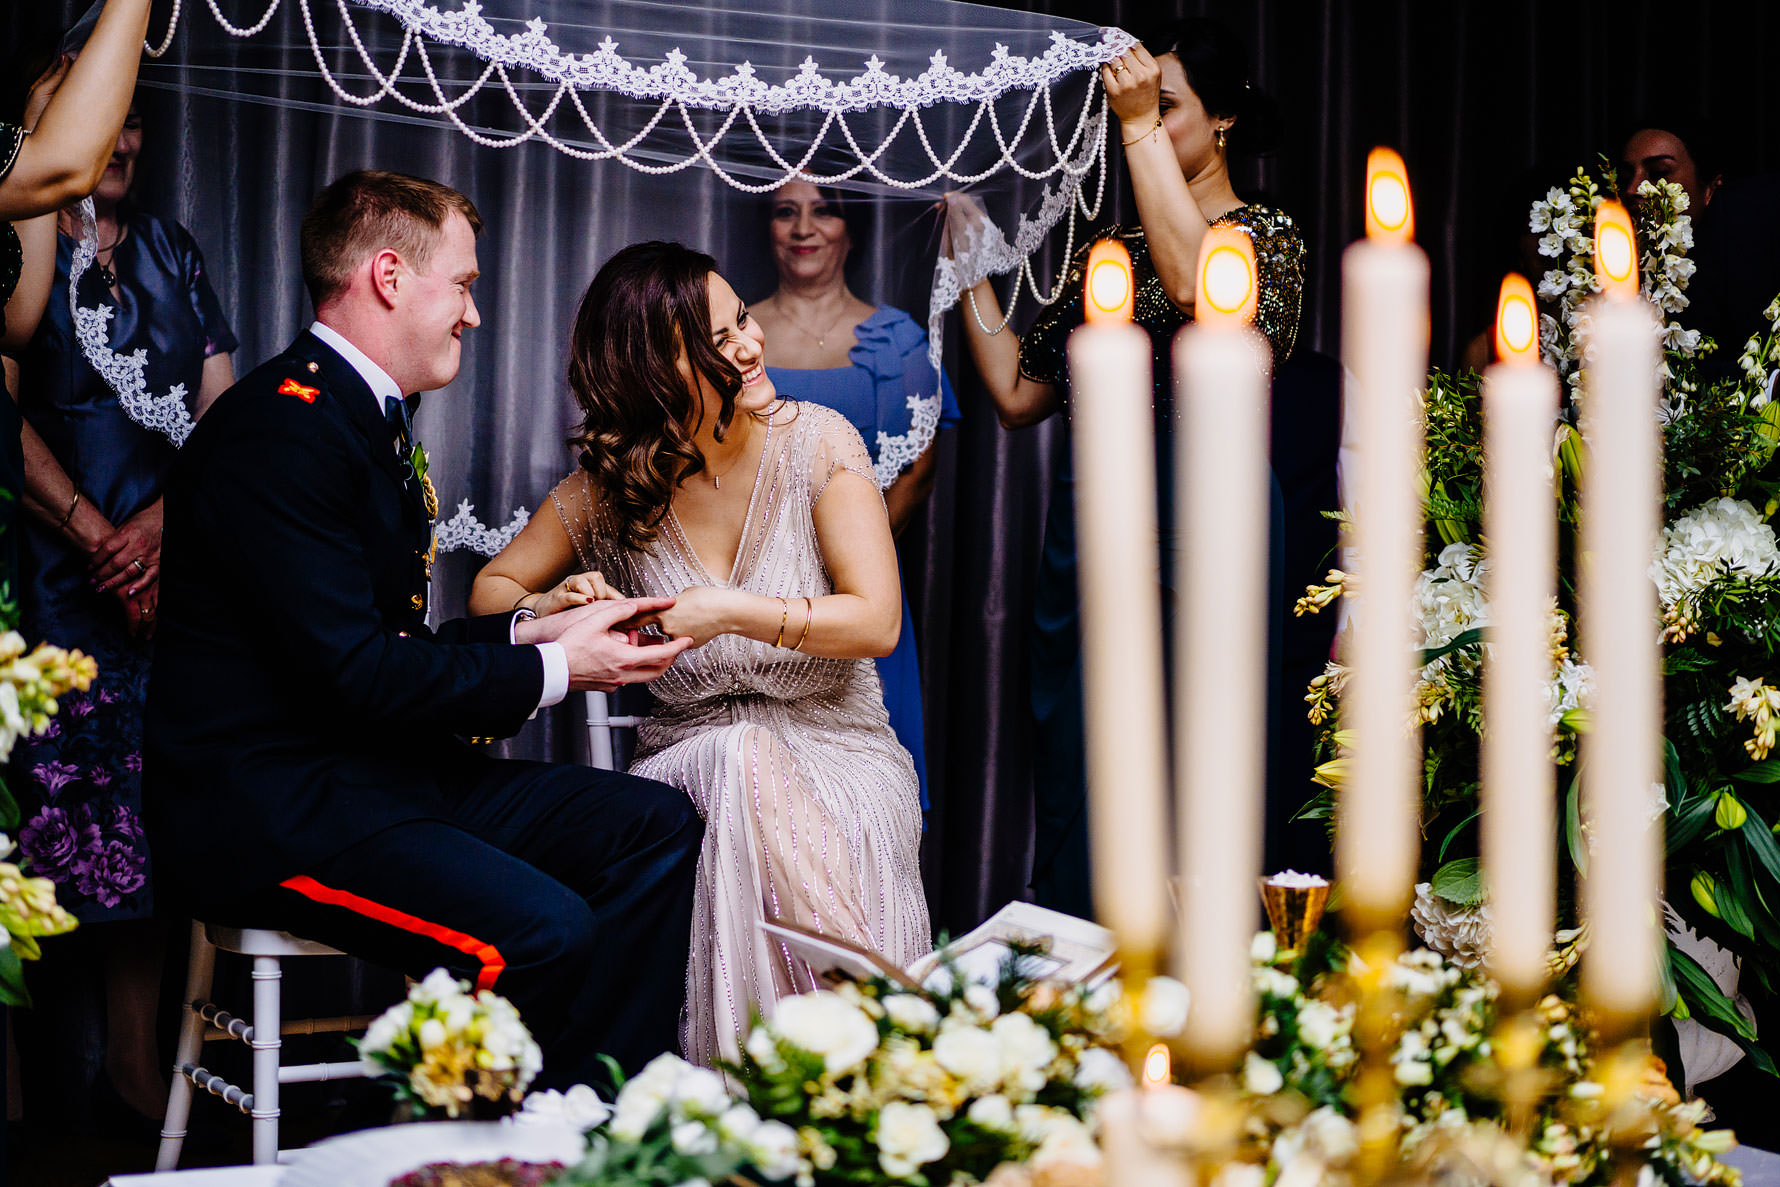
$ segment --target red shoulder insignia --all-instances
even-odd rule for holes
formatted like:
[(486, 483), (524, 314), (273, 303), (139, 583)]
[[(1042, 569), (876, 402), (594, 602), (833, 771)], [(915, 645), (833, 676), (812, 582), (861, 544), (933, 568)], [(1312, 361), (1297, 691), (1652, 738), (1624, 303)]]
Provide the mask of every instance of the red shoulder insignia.
[(290, 378), (286, 378), (278, 389), (278, 394), (295, 396), (307, 403), (313, 403), (319, 394), (319, 388), (305, 386)]

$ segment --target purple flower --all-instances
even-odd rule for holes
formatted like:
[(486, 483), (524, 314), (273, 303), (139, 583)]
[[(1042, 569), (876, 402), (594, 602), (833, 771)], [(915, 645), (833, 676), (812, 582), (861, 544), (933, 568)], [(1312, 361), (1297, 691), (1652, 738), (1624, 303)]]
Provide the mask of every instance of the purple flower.
[(118, 702), (121, 698), (119, 693), (109, 688), (102, 688), (98, 694), (98, 700), (100, 704), (109, 706)]
[(32, 768), (32, 774), (44, 788), (48, 798), (53, 799), (68, 785), (78, 777), (79, 769), (75, 764), (57, 761), (39, 764)]
[(74, 868), (76, 890), (107, 908), (117, 907), (124, 896), (140, 890), (146, 883), (146, 856), (128, 842), (114, 839), (87, 849), (79, 856)]
[(91, 715), (95, 709), (93, 702), (88, 698), (66, 699), (62, 703), (72, 717), (83, 719)]
[(106, 840), (115, 839), (133, 843), (142, 841), (144, 837), (144, 830), (138, 814), (125, 804), (111, 804), (100, 818), (100, 824)]
[(59, 738), (62, 734), (61, 723), (52, 718), (40, 733), (36, 735), (37, 739), (46, 741)]
[(58, 807), (46, 807), (24, 826), (19, 839), (22, 850), (30, 860), (31, 873), (65, 883), (85, 851), (89, 852), (101, 843), (100, 829), (84, 808), (76, 808), (73, 813)]
[(112, 781), (113, 775), (107, 768), (95, 766), (88, 769), (87, 780), (94, 787), (100, 789), (108, 788)]
[(124, 757), (123, 764), (124, 771), (135, 773), (140, 773), (142, 769), (142, 757), (140, 752), (131, 752)]

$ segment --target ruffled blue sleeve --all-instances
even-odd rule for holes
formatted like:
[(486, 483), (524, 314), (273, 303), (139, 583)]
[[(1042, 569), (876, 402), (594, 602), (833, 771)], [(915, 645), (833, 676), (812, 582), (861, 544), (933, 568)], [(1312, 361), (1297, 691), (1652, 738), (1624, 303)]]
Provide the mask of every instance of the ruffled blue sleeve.
[(856, 344), (849, 353), (850, 362), (872, 375), (876, 404), (876, 433), (871, 445), (879, 489), (885, 489), (931, 446), (939, 429), (962, 419), (949, 378), (929, 360), (927, 334), (906, 312), (883, 305), (856, 329)]

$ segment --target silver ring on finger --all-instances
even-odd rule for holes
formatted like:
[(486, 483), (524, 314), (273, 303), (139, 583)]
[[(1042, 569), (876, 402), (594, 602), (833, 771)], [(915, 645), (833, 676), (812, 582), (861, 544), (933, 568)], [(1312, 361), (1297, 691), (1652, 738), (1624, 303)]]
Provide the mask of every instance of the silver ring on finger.
[(139, 576), (145, 574), (146, 570), (140, 558), (136, 558), (132, 560), (131, 565), (135, 569)]

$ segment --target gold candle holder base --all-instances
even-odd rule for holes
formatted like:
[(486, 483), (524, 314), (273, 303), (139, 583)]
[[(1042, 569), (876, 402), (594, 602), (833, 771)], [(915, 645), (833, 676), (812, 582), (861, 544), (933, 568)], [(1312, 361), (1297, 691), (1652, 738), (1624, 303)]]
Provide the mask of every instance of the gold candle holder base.
[(1299, 951), (1319, 927), (1326, 909), (1331, 889), (1328, 883), (1304, 885), (1275, 883), (1272, 878), (1261, 878), (1258, 884), (1270, 926), (1280, 951)]

